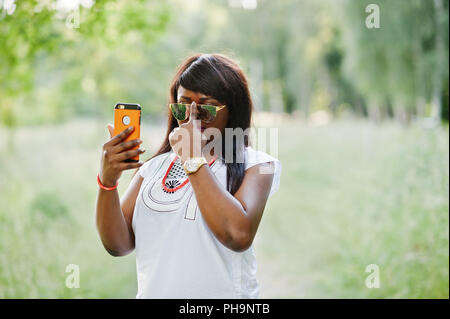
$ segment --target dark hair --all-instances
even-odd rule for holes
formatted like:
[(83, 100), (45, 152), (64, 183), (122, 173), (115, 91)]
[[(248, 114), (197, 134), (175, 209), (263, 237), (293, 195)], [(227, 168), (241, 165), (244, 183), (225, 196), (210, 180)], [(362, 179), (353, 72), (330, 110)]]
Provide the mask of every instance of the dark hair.
[[(192, 91), (199, 92), (212, 97), (227, 106), (229, 114), (228, 121), (225, 127), (234, 129), (239, 128), (245, 130), (250, 127), (253, 104), (250, 95), (246, 78), (241, 68), (231, 59), (221, 54), (197, 54), (187, 58), (179, 67), (171, 84), (170, 89), (169, 103), (177, 102), (177, 92), (180, 85), (184, 88)], [(238, 152), (243, 152), (245, 147), (249, 145), (248, 136), (244, 136), (243, 145), (239, 145), (240, 139), (233, 139), (233, 162), (225, 163), (227, 167), (227, 189), (232, 195), (236, 192), (240, 186), (244, 177), (245, 169), (245, 162), (235, 160), (242, 155)], [(165, 138), (159, 149), (153, 157), (170, 151), (169, 135), (174, 128), (178, 126), (178, 123), (169, 110), (167, 130)], [(225, 137), (222, 135), (222, 160), (225, 153)]]

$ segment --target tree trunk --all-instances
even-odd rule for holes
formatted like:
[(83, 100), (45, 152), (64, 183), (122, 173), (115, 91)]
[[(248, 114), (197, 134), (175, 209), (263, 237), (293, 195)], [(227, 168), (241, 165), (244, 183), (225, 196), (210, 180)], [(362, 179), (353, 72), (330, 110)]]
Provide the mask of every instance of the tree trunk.
[(397, 122), (399, 122), (403, 128), (404, 127), (407, 126), (408, 122), (408, 115), (406, 109), (406, 108), (403, 102), (397, 102), (394, 106), (394, 116)]
[(376, 101), (372, 100), (371, 99), (368, 103), (368, 113), (369, 119), (375, 123), (376, 124), (380, 124), (381, 120), (381, 111), (379, 105)]
[(441, 122), (441, 113), (442, 105), (441, 101), (442, 81), (441, 65), (440, 61), (443, 56), (443, 43), (441, 27), (441, 18), (443, 7), (442, 0), (434, 0), (436, 26), (436, 53), (435, 58), (436, 64), (434, 84), (434, 88), (431, 106), (431, 117), (439, 123)]
[(420, 96), (416, 98), (416, 116), (418, 120), (425, 118), (426, 114), (426, 100), (421, 96)]

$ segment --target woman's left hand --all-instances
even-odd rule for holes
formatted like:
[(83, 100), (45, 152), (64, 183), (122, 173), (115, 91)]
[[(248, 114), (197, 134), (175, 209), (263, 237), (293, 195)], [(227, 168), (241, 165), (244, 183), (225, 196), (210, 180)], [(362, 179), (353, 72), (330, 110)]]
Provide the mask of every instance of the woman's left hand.
[(188, 159), (194, 157), (202, 157), (202, 149), (206, 142), (206, 137), (202, 134), (201, 129), (201, 122), (198, 118), (198, 111), (196, 103), (192, 102), (190, 109), (190, 113), (189, 120), (177, 127), (170, 133), (169, 137), (169, 141), (173, 151), (179, 156), (182, 163), (183, 163)]

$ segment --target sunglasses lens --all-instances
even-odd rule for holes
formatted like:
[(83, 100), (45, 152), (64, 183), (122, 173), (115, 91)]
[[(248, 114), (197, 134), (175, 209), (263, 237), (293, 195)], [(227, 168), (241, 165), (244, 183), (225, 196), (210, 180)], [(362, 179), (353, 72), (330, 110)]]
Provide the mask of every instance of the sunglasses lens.
[[(215, 119), (217, 112), (217, 107), (213, 105), (198, 105), (198, 115), (200, 120), (206, 122), (211, 122)], [(169, 105), (172, 113), (176, 120), (182, 121), (186, 120), (186, 116), (187, 104), (181, 103), (173, 103)]]
[(186, 106), (185, 104), (175, 103), (174, 104), (170, 104), (170, 108), (174, 117), (178, 120), (181, 121), (185, 120), (186, 116)]
[(199, 112), (199, 116), (201, 120), (206, 122), (210, 122), (214, 120), (216, 116), (216, 107), (212, 105), (199, 105), (198, 112)]

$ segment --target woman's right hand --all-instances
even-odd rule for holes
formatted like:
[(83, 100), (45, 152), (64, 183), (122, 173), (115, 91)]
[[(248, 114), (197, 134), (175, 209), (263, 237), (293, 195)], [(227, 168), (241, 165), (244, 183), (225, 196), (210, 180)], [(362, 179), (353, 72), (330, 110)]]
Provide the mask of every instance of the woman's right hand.
[(135, 127), (130, 126), (119, 134), (113, 137), (114, 127), (109, 123), (107, 127), (111, 136), (110, 140), (103, 145), (99, 176), (101, 183), (105, 186), (110, 187), (115, 186), (121, 175), (123, 170), (138, 168), (144, 163), (140, 162), (124, 162), (124, 160), (134, 157), (145, 152), (145, 149), (138, 148), (134, 150), (129, 150), (143, 142), (139, 139), (136, 139), (124, 142), (124, 141), (133, 131)]

